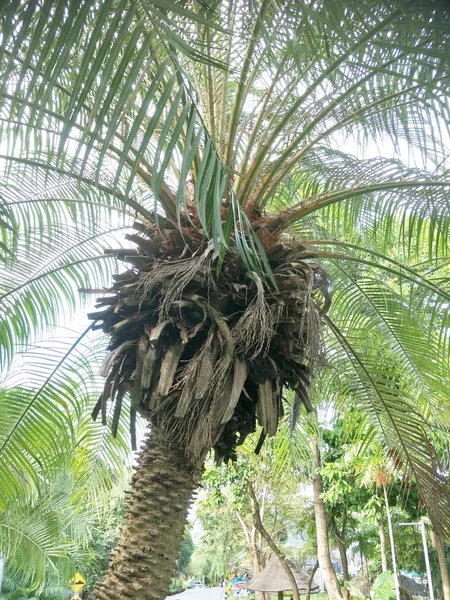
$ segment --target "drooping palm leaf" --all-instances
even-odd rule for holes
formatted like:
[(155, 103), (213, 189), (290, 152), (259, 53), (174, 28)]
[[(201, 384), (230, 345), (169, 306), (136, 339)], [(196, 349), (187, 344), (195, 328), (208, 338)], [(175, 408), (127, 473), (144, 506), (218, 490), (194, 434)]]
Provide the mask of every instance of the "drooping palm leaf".
[[(31, 318), (32, 325), (49, 326), (62, 312), (58, 306), (74, 303), (74, 287), (104, 287), (103, 269), (94, 265), (99, 244), (91, 238), (104, 232), (106, 246), (112, 228), (106, 217), (122, 210), (127, 226), (134, 212), (143, 231), (168, 222), (174, 236), (164, 249), (162, 261), (190, 257), (212, 244), (217, 278), (227, 265), (223, 255), (240, 256), (239, 273), (256, 273), (271, 301), (276, 297), (274, 268), (311, 270), (310, 261), (326, 264), (336, 281), (336, 300), (327, 324), (332, 356), (341, 356), (357, 378), (360, 401), (391, 440), (393, 431), (400, 434), (398, 452), (427, 484), (431, 475), (424, 467), (432, 455), (423, 429), (417, 427), (413, 410), (402, 432), (402, 411), (415, 408), (390, 390), (391, 371), (386, 357), (393, 357), (407, 388), (417, 379), (424, 405), (435, 411), (448, 377), (448, 324), (444, 313), (448, 296), (445, 262), (448, 258), (450, 187), (448, 174), (450, 14), (442, 1), (366, 2), (229, 2), (183, 4), (169, 1), (103, 2), (30, 2), (12, 2), (2, 13), (3, 36), (0, 51), (2, 82), (1, 130), (3, 179), (7, 190), (4, 222), (17, 224), (30, 206), (32, 224), (12, 237), (8, 228), (3, 235), (16, 253), (5, 277), (7, 329), (4, 356), (11, 357), (15, 343), (30, 340), (25, 324)], [(336, 151), (346, 138), (358, 151), (371, 142), (391, 142), (393, 156), (366, 160)], [(72, 233), (40, 274), (22, 256), (41, 256), (48, 246), (45, 232), (58, 243), (65, 227)], [(310, 238), (287, 267), (265, 257), (281, 240), (295, 247), (305, 235)], [(364, 330), (377, 338), (384, 337), (383, 360), (376, 358), (364, 347)], [(404, 146), (420, 159), (416, 169), (397, 160)], [(141, 250), (132, 276), (146, 275)], [(424, 350), (430, 346), (430, 371), (424, 363)], [(134, 384), (132, 363), (126, 376)], [(39, 189), (30, 195), (35, 180)]]

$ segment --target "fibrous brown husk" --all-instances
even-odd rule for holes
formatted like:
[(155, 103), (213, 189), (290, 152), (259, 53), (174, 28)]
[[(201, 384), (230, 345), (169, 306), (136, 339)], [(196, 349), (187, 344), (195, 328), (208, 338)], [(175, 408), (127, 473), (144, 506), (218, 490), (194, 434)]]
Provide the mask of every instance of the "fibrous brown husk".
[(295, 389), (298, 400), (307, 402), (307, 392), (319, 345), (320, 314), (329, 304), (329, 281), (323, 269), (303, 259), (302, 249), (278, 246), (267, 254), (278, 290), (268, 290), (255, 273), (246, 270), (237, 252), (229, 251), (220, 268), (212, 245), (184, 231), (182, 235), (172, 235), (176, 230), (166, 221), (163, 230), (154, 224), (136, 224), (139, 234), (126, 236), (137, 245), (137, 250), (117, 250), (118, 257), (132, 267), (116, 276), (112, 287), (96, 306), (101, 310), (91, 315), (95, 328), (101, 328), (110, 336), (109, 353), (102, 366), (102, 373), (106, 378), (105, 388), (94, 410), (94, 419), (101, 412), (105, 422), (107, 401), (116, 402), (112, 427), (116, 432), (123, 396), (130, 390), (133, 417), (136, 411), (149, 418), (153, 425), (183, 447), (194, 463), (202, 463), (207, 452), (213, 445), (218, 459), (234, 458), (235, 449), (260, 423), (264, 435), (274, 435), (283, 412), (281, 394), (286, 386)]

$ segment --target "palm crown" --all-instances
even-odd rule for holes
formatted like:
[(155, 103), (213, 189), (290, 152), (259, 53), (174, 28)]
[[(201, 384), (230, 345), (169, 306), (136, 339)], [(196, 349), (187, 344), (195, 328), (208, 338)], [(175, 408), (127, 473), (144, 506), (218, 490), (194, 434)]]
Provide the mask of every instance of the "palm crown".
[[(443, 2), (327, 2), (174, 2), (163, 0), (132, 2), (30, 2), (12, 2), (2, 13), (2, 192), (3, 324), (0, 334), (2, 359), (9, 362), (17, 345), (29, 342), (81, 302), (77, 290), (109, 289), (116, 255), (129, 265), (98, 304), (93, 326), (111, 336), (110, 352), (101, 369), (107, 380), (94, 412), (107, 420), (108, 399), (116, 401), (111, 426), (116, 429), (123, 399), (131, 395), (131, 421), (138, 411), (151, 419), (155, 428), (184, 447), (195, 464), (200, 464), (212, 444), (221, 458), (230, 456), (259, 420), (264, 435), (273, 435), (282, 415), (281, 392), (286, 385), (309, 407), (308, 388), (317, 362), (327, 362), (329, 374), (318, 381), (338, 381), (342, 394), (365, 410), (404, 468), (414, 475), (436, 519), (449, 519), (442, 505), (442, 484), (425, 420), (442, 423), (447, 410), (442, 391), (448, 380), (448, 251), (450, 180), (448, 175), (450, 15)], [(4, 438), (0, 452), (6, 452), (27, 421), (19, 415)], [(360, 158), (372, 144), (391, 147), (388, 157)], [(72, 356), (69, 350), (54, 373)], [(38, 415), (41, 393), (32, 408)], [(343, 151), (350, 144), (359, 156)], [(125, 232), (131, 247), (120, 242)]]

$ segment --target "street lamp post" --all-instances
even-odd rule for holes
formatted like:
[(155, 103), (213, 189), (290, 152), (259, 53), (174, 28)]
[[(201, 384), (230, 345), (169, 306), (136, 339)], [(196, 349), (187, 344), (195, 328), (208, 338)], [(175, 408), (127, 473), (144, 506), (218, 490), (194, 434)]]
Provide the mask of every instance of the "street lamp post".
[(425, 524), (423, 520), (418, 521), (420, 522), (406, 523), (400, 523), (399, 526), (417, 526), (420, 528), (421, 532), (423, 546), (425, 561), (427, 576), (429, 592), (430, 600), (434, 600), (434, 593), (431, 576), (431, 572), (428, 552), (427, 541), (426, 537)]

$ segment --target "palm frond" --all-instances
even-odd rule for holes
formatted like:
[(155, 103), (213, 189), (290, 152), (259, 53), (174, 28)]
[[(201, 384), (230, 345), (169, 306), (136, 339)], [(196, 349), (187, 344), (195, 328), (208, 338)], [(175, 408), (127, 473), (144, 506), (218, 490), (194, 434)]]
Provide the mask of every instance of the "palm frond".
[[(89, 416), (102, 385), (99, 370), (103, 354), (98, 335), (93, 335), (89, 327), (80, 335), (66, 333), (65, 338), (49, 340), (16, 359), (1, 391), (0, 446), (2, 488), (0, 498), (0, 507), (5, 511), (11, 500), (33, 490), (39, 490), (41, 485), (41, 472), (49, 475), (61, 467), (61, 455), (66, 457), (70, 447), (72, 468), (76, 473), (78, 484), (85, 489), (80, 495), (80, 501), (87, 497), (92, 499), (111, 484), (127, 463), (130, 447), (128, 428), (120, 422), (116, 435), (116, 440), (112, 440), (109, 433), (99, 424), (90, 423)], [(123, 407), (126, 414), (128, 405), (126, 399)]]
[(364, 235), (368, 243), (371, 236), (376, 239), (376, 247), (382, 251), (395, 241), (405, 257), (416, 256), (426, 248), (430, 259), (446, 255), (448, 251), (450, 204), (450, 180), (440, 173), (432, 173), (416, 168), (407, 167), (397, 159), (374, 158), (365, 160), (339, 151), (322, 148), (299, 164), (284, 188), (280, 186), (280, 199), (271, 201), (274, 206), (284, 210), (273, 222), (272, 228), (280, 227), (281, 223), (295, 223), (314, 213), (319, 221), (327, 227), (329, 234), (337, 238), (352, 235)]
[[(328, 322), (329, 360), (346, 365), (341, 373), (352, 374), (345, 391), (369, 412), (379, 429), (430, 496), (430, 508), (439, 514), (437, 467), (421, 418), (438, 416), (443, 384), (448, 383), (448, 242), (450, 230), (449, 127), (450, 11), (440, 0), (396, 2), (272, 2), (219, 1), (189, 5), (173, 0), (100, 2), (13, 0), (0, 16), (3, 31), (0, 46), (0, 107), (1, 179), (5, 188), (0, 207), (2, 278), (3, 306), (1, 360), (10, 361), (18, 344), (29, 343), (80, 305), (75, 288), (104, 288), (114, 264), (102, 251), (135, 216), (144, 230), (169, 220), (182, 257), (184, 243), (191, 257), (210, 238), (218, 271), (227, 264), (223, 255), (233, 247), (247, 271), (276, 288), (265, 249), (272, 249), (283, 232), (313, 237), (312, 253), (302, 252), (301, 261), (320, 258), (335, 276), (335, 300)], [(63, 419), (82, 383), (73, 365), (89, 366), (72, 358), (78, 344), (54, 361), (34, 390), (20, 389), (0, 430), (4, 454), (36, 484), (33, 468), (46, 458), (30, 448), (21, 468), (19, 431), (51, 445), (42, 435), (52, 424), (63, 435)], [(360, 151), (389, 140), (394, 158), (363, 159), (335, 150), (347, 137)], [(397, 159), (405, 147), (419, 158), (416, 169)], [(31, 417), (42, 411), (50, 419), (40, 432)], [(51, 416), (50, 407), (54, 400), (62, 406), (61, 414)], [(190, 239), (198, 240), (198, 248), (188, 247)]]
[[(356, 406), (365, 413), (367, 419), (372, 425), (379, 441), (386, 446), (394, 463), (411, 479), (416, 481), (421, 496), (426, 503), (430, 514), (435, 522), (441, 523), (443, 528), (448, 527), (448, 512), (446, 508), (448, 493), (440, 470), (438, 457), (431, 443), (428, 428), (432, 422), (432, 414), (428, 403), (419, 390), (414, 386), (415, 381), (408, 381), (408, 375), (398, 357), (398, 353), (390, 352), (377, 337), (377, 332), (367, 327), (367, 321), (360, 329), (355, 328), (355, 321), (350, 328), (342, 323), (337, 324), (328, 316), (327, 321), (331, 339), (327, 338), (329, 353), (330, 376), (340, 383), (340, 394)], [(360, 313), (360, 320), (365, 320), (365, 315)]]

